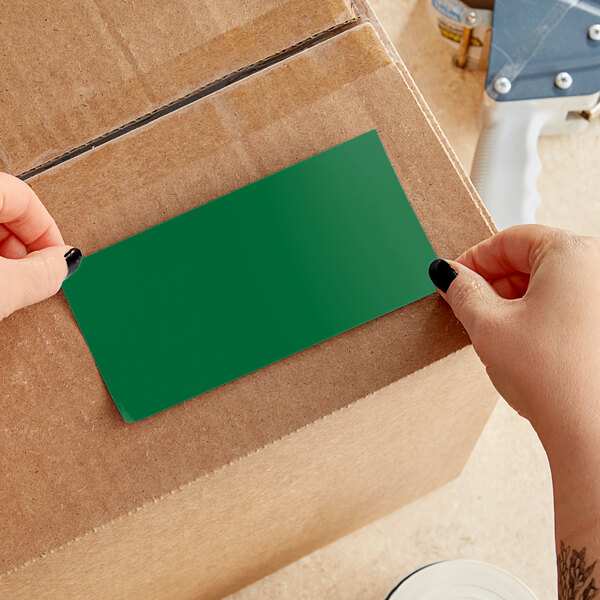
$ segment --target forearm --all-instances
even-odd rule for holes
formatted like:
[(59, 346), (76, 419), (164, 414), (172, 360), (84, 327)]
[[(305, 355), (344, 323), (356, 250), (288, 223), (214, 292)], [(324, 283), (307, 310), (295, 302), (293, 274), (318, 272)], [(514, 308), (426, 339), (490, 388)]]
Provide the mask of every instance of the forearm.
[(562, 427), (560, 433), (549, 433), (540, 437), (547, 451), (551, 469), (554, 494), (556, 546), (557, 557), (559, 600), (589, 600), (600, 597), (600, 433), (589, 429), (584, 432), (574, 429), (569, 431)]

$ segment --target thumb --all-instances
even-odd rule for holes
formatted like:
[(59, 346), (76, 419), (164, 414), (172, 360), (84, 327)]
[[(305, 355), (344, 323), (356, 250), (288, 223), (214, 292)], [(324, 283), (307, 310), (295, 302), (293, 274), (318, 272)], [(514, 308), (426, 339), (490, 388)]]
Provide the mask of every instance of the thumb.
[(430, 265), (428, 274), (442, 296), (448, 303), (456, 316), (461, 322), (472, 340), (476, 337), (482, 324), (496, 317), (503, 308), (506, 301), (498, 295), (490, 284), (478, 274), (460, 263), (452, 262), (441, 259), (436, 259)]
[(55, 294), (60, 288), (62, 282), (78, 268), (81, 262), (82, 254), (78, 249), (67, 246), (52, 246), (41, 250), (29, 253), (26, 257), (19, 259), (0, 259), (0, 282), (3, 290), (0, 296), (0, 318), (4, 318), (13, 312), (19, 309), (41, 301)]

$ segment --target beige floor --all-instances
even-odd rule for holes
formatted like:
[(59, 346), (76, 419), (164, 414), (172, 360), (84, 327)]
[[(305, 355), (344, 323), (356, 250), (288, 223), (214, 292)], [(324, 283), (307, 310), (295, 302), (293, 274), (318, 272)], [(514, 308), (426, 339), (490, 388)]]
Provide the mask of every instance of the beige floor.
[[(550, 477), (546, 458), (533, 429), (502, 401), (493, 414), (462, 476), (457, 480), (416, 502), (314, 553), (231, 596), (229, 600), (289, 599), (382, 600), (397, 581), (420, 565), (444, 558), (469, 557), (487, 561), (508, 569), (528, 584), (541, 600), (555, 599), (553, 532)], [(372, 0), (376, 11), (464, 165), (469, 169), (477, 135), (476, 118), (483, 87), (484, 73), (458, 72), (450, 67), (451, 50), (436, 35), (428, 20), (424, 0)], [(598, 151), (600, 147), (600, 119), (583, 134), (541, 139), (539, 148), (544, 168), (537, 185), (543, 198), (537, 221), (600, 236), (600, 196)]]

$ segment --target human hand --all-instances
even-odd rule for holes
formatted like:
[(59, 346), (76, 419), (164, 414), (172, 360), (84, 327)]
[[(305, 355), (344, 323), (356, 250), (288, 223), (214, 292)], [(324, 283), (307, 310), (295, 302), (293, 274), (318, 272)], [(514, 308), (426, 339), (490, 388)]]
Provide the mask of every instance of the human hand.
[(17, 310), (45, 299), (55, 294), (59, 290), (63, 280), (78, 268), (82, 256), (79, 250), (66, 245), (55, 222), (32, 189), (25, 182), (5, 173), (0, 173), (0, 320)]
[(545, 446), (567, 442), (572, 434), (582, 435), (600, 424), (600, 239), (580, 236), (562, 230), (536, 225), (525, 225), (510, 228), (475, 246), (450, 263), (438, 260), (431, 264), (430, 276), (465, 328), (496, 389), (519, 413), (530, 420)]

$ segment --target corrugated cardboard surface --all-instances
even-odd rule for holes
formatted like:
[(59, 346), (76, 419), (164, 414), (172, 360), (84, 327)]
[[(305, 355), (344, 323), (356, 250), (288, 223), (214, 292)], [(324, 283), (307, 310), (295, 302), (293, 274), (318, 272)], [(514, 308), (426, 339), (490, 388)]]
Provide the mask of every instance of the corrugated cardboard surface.
[[(74, 600), (135, 599), (170, 600), (204, 600), (218, 598), (348, 532), (432, 490), (439, 482), (459, 474), (464, 462), (465, 439), (474, 440), (484, 425), (492, 404), (481, 400), (495, 396), (473, 349), (469, 346), (403, 379), (219, 469), (134, 512), (117, 519), (0, 580), (0, 593), (12, 600)], [(438, 424), (428, 437), (422, 434), (430, 428), (433, 413)]]
[[(2, 460), (0, 562), (4, 572), (105, 522), (354, 401), (466, 345), (467, 338), (437, 297), (430, 297), (143, 422), (126, 426), (115, 409), (62, 295), (14, 315), (2, 323), (3, 342), (11, 349), (0, 365), (4, 433), (0, 438)], [(66, 239), (90, 253), (372, 128), (377, 128), (404, 189), (438, 254), (451, 257), (491, 233), (474, 202), (396, 67), (370, 25), (361, 25), (32, 179), (32, 184), (55, 217)], [(474, 440), (465, 437), (465, 458)], [(176, 259), (177, 249), (164, 248)]]
[(2, 72), (0, 135), (0, 170), (22, 173), (237, 71), (241, 71), (313, 36), (354, 19), (355, 15), (349, 0), (247, 0), (243, 2), (210, 0), (150, 0), (125, 2), (121, 0), (9, 1), (4, 2), (0, 12)]

